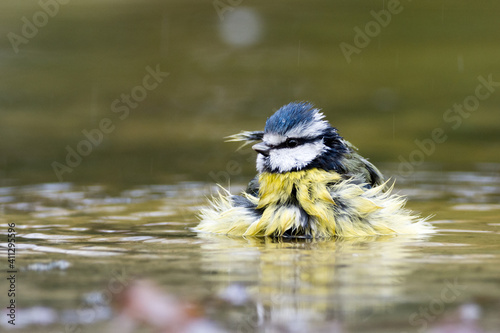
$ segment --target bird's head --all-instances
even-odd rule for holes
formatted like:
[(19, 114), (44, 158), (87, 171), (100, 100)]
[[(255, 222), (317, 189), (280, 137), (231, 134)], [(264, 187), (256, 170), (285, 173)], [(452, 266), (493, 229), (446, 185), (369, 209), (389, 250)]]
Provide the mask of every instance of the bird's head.
[(247, 132), (254, 133), (254, 140), (259, 138), (263, 141), (251, 147), (258, 152), (257, 163), (257, 168), (259, 172), (281, 173), (312, 168), (319, 168), (327, 170), (337, 170), (342, 167), (341, 156), (348, 151), (343, 139), (331, 125), (324, 119), (324, 115), (310, 103), (301, 102), (286, 104), (267, 119), (264, 132)]

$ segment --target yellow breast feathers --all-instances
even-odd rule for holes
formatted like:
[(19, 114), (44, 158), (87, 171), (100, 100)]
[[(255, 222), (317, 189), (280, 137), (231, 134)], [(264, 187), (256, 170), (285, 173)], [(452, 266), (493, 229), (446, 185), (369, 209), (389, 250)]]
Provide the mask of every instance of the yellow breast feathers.
[(329, 193), (327, 185), (336, 183), (342, 178), (337, 172), (329, 172), (317, 169), (308, 170), (278, 174), (274, 173), (262, 173), (259, 178), (259, 199), (257, 208), (265, 210), (259, 222), (251, 225), (244, 235), (283, 235), (286, 231), (290, 231), (294, 234), (301, 235), (335, 235), (335, 224), (333, 211), (334, 201)]
[(258, 197), (244, 193), (243, 197), (256, 207), (255, 209), (233, 205), (229, 195), (221, 195), (218, 200), (214, 200), (212, 207), (202, 210), (200, 223), (196, 230), (201, 231), (242, 236), (284, 236), (327, 237), (338, 236), (349, 237), (393, 234), (398, 233), (404, 234), (427, 233), (432, 231), (432, 227), (425, 221), (404, 208), (405, 200), (399, 196), (391, 194), (391, 189), (384, 184), (370, 188), (356, 179), (344, 179), (336, 172), (317, 169), (310, 169), (301, 171), (282, 173), (262, 173), (259, 177), (259, 190)]

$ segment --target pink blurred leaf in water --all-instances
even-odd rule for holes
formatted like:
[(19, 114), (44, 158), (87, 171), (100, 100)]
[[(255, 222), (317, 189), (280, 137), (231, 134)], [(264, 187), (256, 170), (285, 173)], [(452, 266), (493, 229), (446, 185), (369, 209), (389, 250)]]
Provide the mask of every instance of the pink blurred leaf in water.
[(470, 303), (461, 305), (457, 310), (445, 316), (438, 322), (429, 329), (428, 333), (484, 333), (484, 331), (478, 324), (481, 314), (481, 310), (478, 304)]
[(152, 329), (156, 332), (171, 333), (222, 332), (215, 325), (203, 318), (201, 310), (199, 306), (185, 301), (180, 300), (166, 293), (150, 281), (142, 280), (134, 282), (121, 293), (117, 296), (116, 305), (118, 313), (111, 325), (111, 332), (124, 333), (135, 331), (137, 326), (142, 325)]

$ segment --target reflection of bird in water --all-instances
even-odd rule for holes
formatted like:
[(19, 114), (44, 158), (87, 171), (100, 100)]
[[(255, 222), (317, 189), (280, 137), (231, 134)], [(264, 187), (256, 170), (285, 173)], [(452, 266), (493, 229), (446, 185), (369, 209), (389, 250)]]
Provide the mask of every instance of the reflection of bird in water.
[(255, 313), (250, 309), (244, 314), (254, 319), (244, 321), (245, 325), (262, 328), (286, 325), (296, 326), (305, 325), (305, 331), (330, 331), (330, 325), (334, 327), (340, 323), (350, 324), (372, 319), (374, 315), (387, 315), (398, 310), (399, 302), (415, 285), (405, 282), (418, 266), (404, 264), (408, 259), (418, 257), (418, 244), (426, 239), (429, 235), (401, 235), (330, 239), (293, 239), (262, 237), (234, 237), (200, 233), (199, 237), (203, 240), (201, 264), (202, 270), (207, 273), (201, 277), (222, 290), (235, 283), (243, 283), (255, 304)]
[(387, 188), (382, 175), (375, 166), (356, 152), (356, 148), (341, 137), (318, 110), (308, 103), (291, 103), (281, 108), (267, 120), (264, 131), (244, 132), (231, 136), (229, 141), (263, 141), (252, 146), (258, 153), (257, 162), (258, 176), (251, 181), (246, 191), (239, 196), (223, 195), (213, 201), (212, 206), (201, 211), (201, 223), (197, 226), (198, 231), (241, 236), (276, 236), (297, 237), (362, 236), (396, 234), (413, 234), (430, 232), (433, 228), (425, 221), (404, 208), (405, 199), (391, 193), (392, 188)]

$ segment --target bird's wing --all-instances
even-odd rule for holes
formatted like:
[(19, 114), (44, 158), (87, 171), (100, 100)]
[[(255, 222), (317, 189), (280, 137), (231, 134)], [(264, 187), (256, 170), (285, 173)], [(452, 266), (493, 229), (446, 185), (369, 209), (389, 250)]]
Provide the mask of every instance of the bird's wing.
[(245, 191), (247, 193), (254, 196), (258, 196), (259, 188), (259, 175), (256, 175), (249, 183)]
[(361, 160), (364, 165), (365, 169), (368, 173), (368, 177), (367, 177), (372, 186), (376, 186), (381, 185), (385, 182), (384, 177), (380, 171), (370, 162), (364, 158), (361, 157)]
[(249, 183), (245, 191), (240, 195), (235, 195), (231, 196), (232, 202), (235, 207), (243, 207), (249, 209), (256, 212), (256, 213), (260, 214), (257, 209), (257, 204), (250, 198), (255, 197), (255, 200), (258, 200), (259, 185), (258, 178), (257, 174)]
[(348, 171), (346, 176), (358, 175), (362, 175), (362, 179), (368, 184), (372, 186), (376, 186), (384, 184), (384, 177), (380, 171), (373, 164), (363, 157), (357, 153), (357, 148), (348, 141), (344, 141), (345, 145), (349, 148), (349, 153), (345, 154), (343, 163)]

